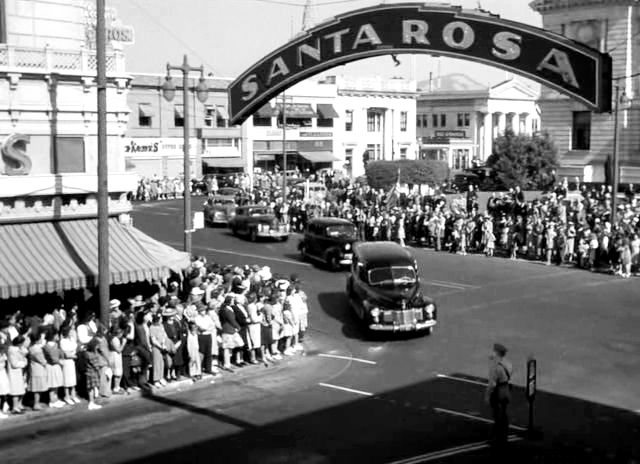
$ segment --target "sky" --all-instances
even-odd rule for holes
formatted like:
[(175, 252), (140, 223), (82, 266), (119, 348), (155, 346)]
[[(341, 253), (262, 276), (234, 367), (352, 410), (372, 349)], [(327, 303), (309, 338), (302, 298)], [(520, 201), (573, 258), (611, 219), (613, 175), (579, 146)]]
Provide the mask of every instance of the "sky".
[[(257, 61), (283, 44), (301, 30), (305, 0), (106, 0), (107, 7), (115, 8), (123, 24), (133, 26), (135, 33), (135, 44), (125, 46), (128, 72), (164, 73), (167, 61), (175, 65), (182, 64), (182, 57), (186, 52), (190, 64), (194, 66), (204, 65), (206, 75), (211, 72), (216, 76), (234, 78)], [(412, 75), (411, 58), (407, 55), (400, 55), (401, 66), (396, 67), (390, 56), (367, 59), (332, 69), (329, 74), (370, 77), (371, 76), (414, 78), (419, 81), (427, 80), (430, 72), (442, 75), (464, 72), (483, 84), (493, 84), (506, 78), (505, 71), (475, 63), (446, 58), (435, 58), (423, 54), (416, 56)], [(504, 18), (536, 26), (541, 26), (541, 16), (528, 7), (529, 0), (455, 0), (452, 4), (470, 8), (480, 7)], [(386, 2), (382, 0), (312, 0), (311, 17), (314, 25), (337, 14)], [(386, 4), (403, 3), (402, 0), (387, 0)]]

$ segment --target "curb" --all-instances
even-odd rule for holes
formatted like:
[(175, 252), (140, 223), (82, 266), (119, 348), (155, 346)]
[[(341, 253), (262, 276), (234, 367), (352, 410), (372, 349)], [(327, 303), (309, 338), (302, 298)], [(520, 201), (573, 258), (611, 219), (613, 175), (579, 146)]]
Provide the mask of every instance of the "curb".
[[(152, 387), (148, 390), (132, 391), (127, 394), (112, 395), (107, 398), (100, 398), (97, 402), (105, 408), (118, 405), (136, 399), (144, 398), (148, 396), (166, 396), (177, 393), (208, 386), (214, 383), (222, 384), (228, 381), (259, 379), (261, 375), (268, 373), (273, 374), (288, 368), (294, 368), (307, 357), (312, 358), (317, 357), (318, 347), (318, 339), (329, 338), (324, 333), (311, 329), (303, 343), (305, 347), (304, 351), (293, 356), (288, 356), (265, 367), (263, 363), (238, 368), (232, 373), (220, 369), (218, 375), (206, 374), (199, 380), (187, 378), (172, 382), (160, 388)], [(0, 420), (0, 431), (39, 423), (51, 419), (58, 419), (81, 412), (88, 411), (88, 400), (82, 399), (80, 404), (74, 406), (68, 405), (61, 408), (46, 408), (40, 411), (33, 411), (27, 408), (22, 415), (10, 415), (6, 418)]]

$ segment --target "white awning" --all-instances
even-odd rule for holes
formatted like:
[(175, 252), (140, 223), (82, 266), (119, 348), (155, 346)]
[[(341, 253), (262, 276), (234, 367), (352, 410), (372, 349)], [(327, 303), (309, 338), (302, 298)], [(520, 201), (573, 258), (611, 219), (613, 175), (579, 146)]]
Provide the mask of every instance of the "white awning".
[(331, 152), (327, 151), (309, 152), (304, 152), (300, 151), (299, 154), (306, 159), (312, 163), (327, 162), (339, 161), (341, 159), (335, 155)]

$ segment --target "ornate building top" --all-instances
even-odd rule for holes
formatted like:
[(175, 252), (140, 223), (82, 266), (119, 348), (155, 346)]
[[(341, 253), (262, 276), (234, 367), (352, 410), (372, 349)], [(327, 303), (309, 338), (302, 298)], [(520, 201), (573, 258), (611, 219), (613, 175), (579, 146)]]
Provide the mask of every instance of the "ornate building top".
[(542, 14), (543, 13), (561, 10), (600, 5), (604, 7), (615, 5), (636, 5), (640, 4), (640, 0), (534, 0), (528, 5), (534, 10)]

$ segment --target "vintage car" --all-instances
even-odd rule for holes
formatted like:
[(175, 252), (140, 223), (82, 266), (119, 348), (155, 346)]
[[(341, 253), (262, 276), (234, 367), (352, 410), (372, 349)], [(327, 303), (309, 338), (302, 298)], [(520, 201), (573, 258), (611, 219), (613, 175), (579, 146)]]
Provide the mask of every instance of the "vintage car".
[(355, 244), (350, 274), (347, 279), (346, 291), (350, 304), (356, 315), (362, 322), (368, 331), (374, 332), (383, 331), (393, 332), (410, 331), (421, 331), (431, 334), (437, 321), (437, 308), (435, 302), (421, 293), (417, 265), (416, 261), (407, 249), (393, 242), (363, 242)]
[(266, 206), (252, 205), (236, 207), (235, 215), (229, 222), (229, 227), (232, 233), (237, 236), (240, 235), (247, 237), (252, 241), (256, 241), (259, 238), (274, 238), (283, 241), (288, 240), (289, 234), (289, 225), (278, 221), (272, 209)]
[(351, 264), (353, 251), (352, 248), (357, 239), (357, 230), (355, 226), (351, 221), (344, 219), (329, 217), (319, 217), (309, 221), (305, 229), (303, 239), (299, 242), (298, 247), (302, 260), (312, 259), (325, 264), (332, 270), (338, 270), (343, 266), (347, 266)]
[(237, 206), (235, 196), (229, 196), (215, 195), (217, 196), (212, 196), (204, 203), (203, 210), (205, 224), (218, 225), (222, 224), (226, 225), (231, 218), (235, 215), (235, 210)]

